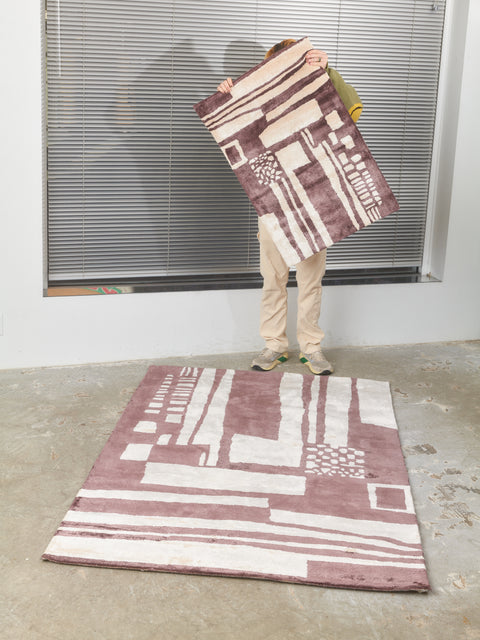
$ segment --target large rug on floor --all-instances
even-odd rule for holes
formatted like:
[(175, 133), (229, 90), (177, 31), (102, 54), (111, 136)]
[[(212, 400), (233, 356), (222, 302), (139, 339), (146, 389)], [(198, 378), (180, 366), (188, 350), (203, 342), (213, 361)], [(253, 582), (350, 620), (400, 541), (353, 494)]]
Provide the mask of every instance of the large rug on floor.
[(398, 204), (358, 129), (355, 125), (325, 70), (305, 64), (305, 54), (313, 47), (307, 37), (303, 38), (259, 64), (236, 80), (230, 94), (216, 93), (193, 106), (219, 145), (287, 264), (291, 266), (398, 209)]
[(277, 372), (261, 372), (154, 366), (148, 370), (42, 558), (65, 563), (146, 570), (260, 578), (327, 586), (382, 590), (429, 590), (419, 532), (387, 382), (337, 377), (323, 377)]

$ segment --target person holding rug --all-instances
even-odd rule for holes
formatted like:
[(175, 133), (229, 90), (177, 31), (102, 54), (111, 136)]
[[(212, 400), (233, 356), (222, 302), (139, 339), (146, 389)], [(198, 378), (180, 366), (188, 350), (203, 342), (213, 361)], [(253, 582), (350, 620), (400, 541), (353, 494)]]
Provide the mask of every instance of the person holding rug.
[[(289, 274), (289, 269), (259, 217), (260, 269), (263, 281), (260, 322), (260, 333), (265, 342), (265, 347), (251, 363), (253, 369), (267, 371), (288, 359), (287, 316), (287, 285)], [(300, 348), (300, 360), (316, 375), (327, 375), (333, 373), (333, 366), (324, 355), (320, 346), (324, 333), (318, 324), (320, 313), (322, 290), (322, 281), (325, 271), (326, 257), (325, 249), (296, 264), (296, 278), (298, 287), (297, 336)], [(344, 81), (340, 74), (328, 65), (328, 56), (324, 51), (312, 49), (305, 55), (305, 63), (314, 67), (326, 69), (331, 81), (354, 121), (359, 119), (363, 106), (355, 89)], [(265, 59), (297, 41), (288, 38), (276, 44), (267, 52)], [(232, 78), (227, 78), (216, 89), (223, 93), (229, 93), (233, 86)]]

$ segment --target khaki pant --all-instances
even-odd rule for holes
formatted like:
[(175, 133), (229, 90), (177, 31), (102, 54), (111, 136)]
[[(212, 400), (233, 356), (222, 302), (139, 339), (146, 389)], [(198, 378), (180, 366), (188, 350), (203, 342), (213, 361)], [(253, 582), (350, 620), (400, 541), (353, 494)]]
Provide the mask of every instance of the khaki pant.
[[(288, 339), (286, 334), (287, 324), (287, 284), (289, 273), (289, 269), (272, 240), (270, 235), (259, 218), (260, 264), (260, 270), (264, 280), (262, 295), (260, 322), (260, 334), (265, 341), (267, 347), (279, 353), (288, 350)], [(296, 277), (298, 288), (297, 323), (297, 339), (302, 352), (309, 354), (317, 350), (324, 336), (323, 332), (318, 325), (321, 304), (322, 288), (322, 279), (325, 272), (326, 250), (323, 250), (296, 265)]]

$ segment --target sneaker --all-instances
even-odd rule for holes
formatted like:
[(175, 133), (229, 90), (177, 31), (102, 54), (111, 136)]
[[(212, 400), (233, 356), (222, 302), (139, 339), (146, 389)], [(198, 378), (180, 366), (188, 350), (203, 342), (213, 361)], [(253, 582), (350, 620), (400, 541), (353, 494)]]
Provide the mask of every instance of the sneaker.
[(251, 366), (252, 369), (263, 371), (267, 371), (271, 370), (279, 364), (286, 361), (288, 358), (288, 352), (276, 352), (268, 348), (264, 348), (258, 356), (252, 361)]
[(306, 354), (300, 353), (300, 361), (305, 364), (309, 368), (311, 372), (317, 375), (330, 375), (334, 370), (332, 365), (325, 357), (320, 348), (318, 350), (310, 354)]

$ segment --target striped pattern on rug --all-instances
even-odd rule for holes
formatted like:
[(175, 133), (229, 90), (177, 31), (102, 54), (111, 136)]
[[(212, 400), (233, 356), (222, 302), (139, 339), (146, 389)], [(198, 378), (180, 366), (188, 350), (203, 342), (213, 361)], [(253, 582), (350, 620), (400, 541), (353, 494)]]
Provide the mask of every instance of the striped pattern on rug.
[(161, 366), (151, 367), (126, 409), (42, 558), (66, 563), (214, 575), (262, 578), (318, 585), (383, 590), (425, 590), (429, 589), (417, 522), (395, 420), (388, 382), (274, 372), (269, 373)]
[(287, 264), (292, 266), (351, 234), (397, 210), (399, 205), (361, 135), (340, 98), (325, 70), (314, 68), (305, 63), (305, 54), (313, 48), (308, 38), (303, 38), (259, 64), (236, 80), (230, 94), (216, 93), (193, 106), (219, 145)]

